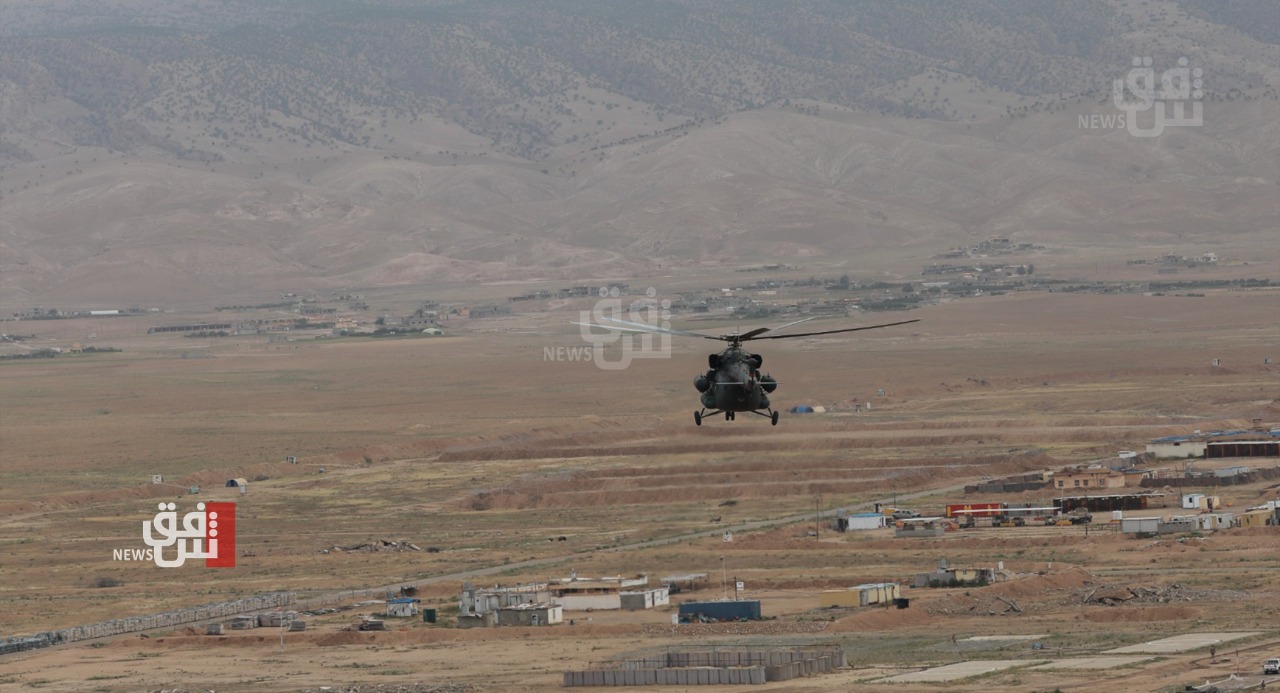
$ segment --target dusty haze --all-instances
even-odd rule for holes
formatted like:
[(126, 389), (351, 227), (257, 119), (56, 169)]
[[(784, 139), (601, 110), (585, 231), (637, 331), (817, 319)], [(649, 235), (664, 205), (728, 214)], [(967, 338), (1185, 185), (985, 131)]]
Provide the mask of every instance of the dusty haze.
[[(622, 277), (760, 261), (846, 264), (856, 274), (894, 266), (914, 271), (934, 253), (995, 234), (1055, 246), (1072, 255), (1123, 248), (1194, 251), (1230, 245), (1235, 255), (1272, 256), (1278, 217), (1277, 10), (1271, 3), (1148, 2), (918, 4), (810, 2), (783, 10), (770, 2), (677, 2), (661, 4), (311, 2), (307, 3), (59, 2), (7, 1), (0, 8), (0, 302), (7, 311), (48, 304), (203, 303), (233, 294), (504, 279)], [(1140, 139), (1115, 126), (1081, 127), (1081, 116), (1118, 116), (1111, 90), (1137, 56), (1150, 56), (1159, 71), (1186, 57), (1203, 72), (1204, 125)]]

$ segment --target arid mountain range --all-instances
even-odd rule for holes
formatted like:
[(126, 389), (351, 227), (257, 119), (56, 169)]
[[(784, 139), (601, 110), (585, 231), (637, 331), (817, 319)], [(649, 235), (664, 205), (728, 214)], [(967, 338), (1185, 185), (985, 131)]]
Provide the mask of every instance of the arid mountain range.
[[(641, 3), (579, 0), (454, 2), (364, 1), (0, 0), (0, 309), (67, 301), (97, 304), (195, 302), (259, 292), (445, 282), (638, 276), (684, 266), (838, 262), (865, 273), (888, 261), (914, 267), (941, 250), (996, 234), (1073, 251), (1224, 243), (1273, 255), (1280, 219), (1280, 6), (1266, 0), (1112, 0), (1089, 2), (796, 2), (700, 0)], [(1201, 79), (1203, 123), (1142, 138), (1125, 128), (1112, 91), (1136, 58), (1150, 58), (1157, 76), (1185, 60)]]

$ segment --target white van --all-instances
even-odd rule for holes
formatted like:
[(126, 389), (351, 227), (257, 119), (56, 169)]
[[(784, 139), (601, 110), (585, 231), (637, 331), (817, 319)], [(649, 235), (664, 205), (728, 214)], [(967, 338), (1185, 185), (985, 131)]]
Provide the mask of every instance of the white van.
[(1271, 675), (1273, 674), (1280, 675), (1280, 658), (1270, 658), (1264, 662), (1263, 669), (1263, 675)]

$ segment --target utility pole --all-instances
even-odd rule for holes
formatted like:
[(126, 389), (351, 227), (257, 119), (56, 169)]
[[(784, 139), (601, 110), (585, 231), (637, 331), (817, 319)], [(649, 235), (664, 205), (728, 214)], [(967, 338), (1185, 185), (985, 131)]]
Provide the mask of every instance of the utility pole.
[(820, 508), (821, 498), (820, 495), (815, 497), (815, 541), (818, 541), (820, 537), (820, 523), (821, 513)]
[(292, 620), (287, 613), (283, 611), (283, 608), (278, 608), (277, 612), (280, 616), (280, 649), (282, 653), (284, 650), (284, 646), (285, 634), (289, 629)]
[(721, 554), (720, 559), (722, 570), (722, 591), (723, 595), (722, 597), (723, 601), (728, 601), (727, 592), (727, 574), (725, 566), (725, 557)]

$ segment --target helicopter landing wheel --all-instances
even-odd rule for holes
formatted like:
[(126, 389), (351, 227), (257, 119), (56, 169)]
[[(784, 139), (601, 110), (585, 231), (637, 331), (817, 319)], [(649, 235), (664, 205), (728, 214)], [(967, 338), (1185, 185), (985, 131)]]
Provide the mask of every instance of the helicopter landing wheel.
[(779, 420), (779, 413), (775, 410), (771, 415), (771, 425), (776, 426)]
[(698, 411), (694, 411), (694, 416), (695, 426), (701, 426), (702, 420), (702, 413)]

